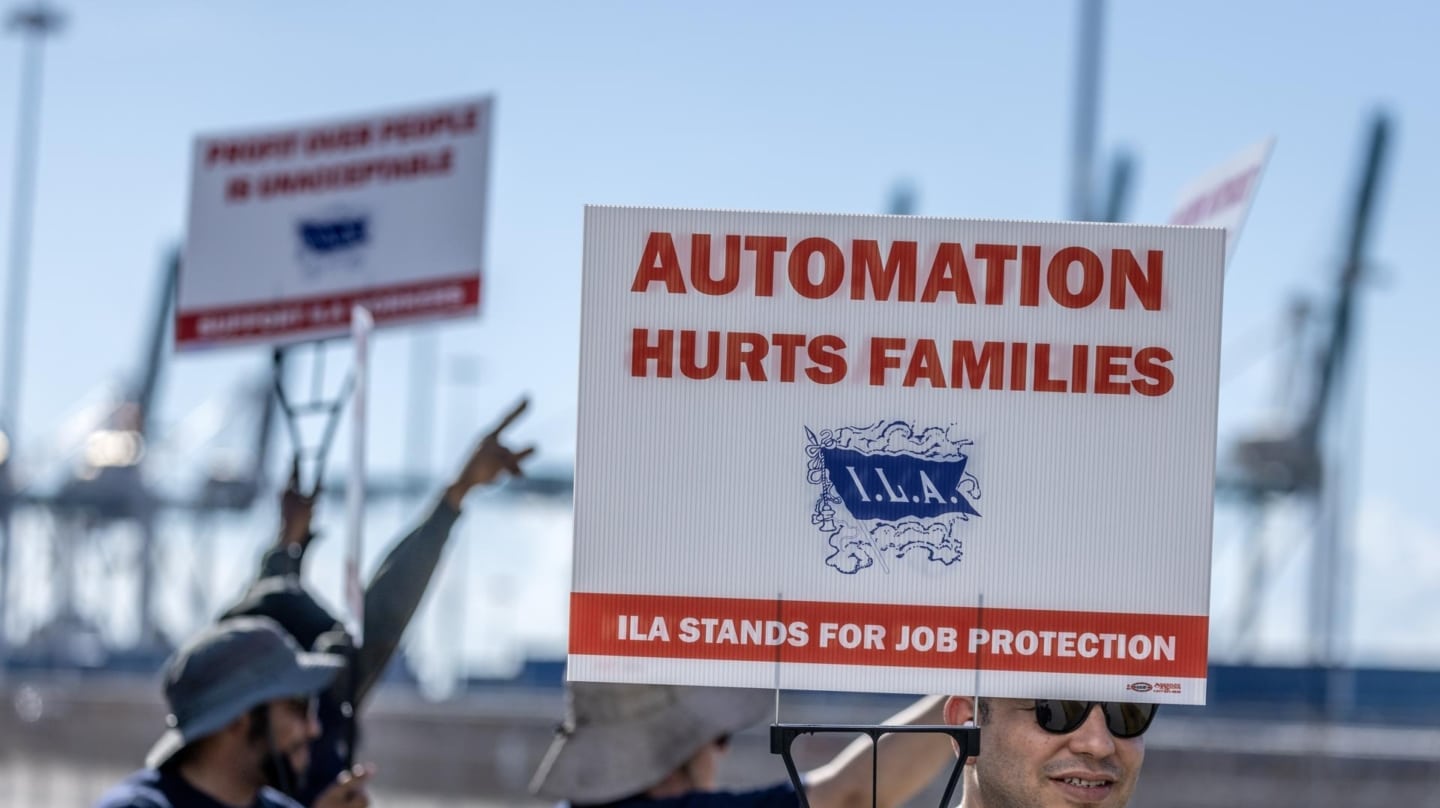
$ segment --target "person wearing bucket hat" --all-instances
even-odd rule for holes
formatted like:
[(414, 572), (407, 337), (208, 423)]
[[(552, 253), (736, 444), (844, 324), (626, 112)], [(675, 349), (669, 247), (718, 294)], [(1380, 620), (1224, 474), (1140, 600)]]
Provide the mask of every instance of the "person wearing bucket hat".
[(317, 711), (322, 734), (312, 743), (308, 770), (297, 772), (287, 793), (303, 805), (318, 808), (326, 793), (351, 771), (350, 761), (357, 743), (359, 708), (385, 671), (438, 566), (466, 494), (478, 486), (488, 485), (506, 475), (523, 476), (521, 465), (535, 450), (533, 446), (513, 451), (502, 440), (502, 432), (527, 410), (528, 400), (523, 399), (480, 439), (455, 478), (443, 491), (428, 517), (392, 546), (364, 591), (365, 643), (355, 650), (340, 621), (309, 592), (302, 580), (302, 563), (315, 535), (310, 529), (317, 493), (301, 494), (298, 464), (281, 499), (281, 529), (277, 542), (265, 553), (257, 579), (224, 616), (259, 615), (276, 620), (303, 648), (340, 653), (350, 660), (344, 672), (320, 696)]
[[(795, 808), (798, 798), (790, 783), (742, 791), (717, 791), (717, 765), (731, 735), (762, 720), (774, 694), (764, 690), (573, 682), (566, 685), (567, 714), (530, 784), (533, 794), (581, 808)], [(898, 806), (923, 788), (955, 756), (948, 735), (898, 732), (882, 737), (875, 757), (868, 737), (853, 742), (827, 764), (804, 775), (806, 798), (813, 808), (871, 805), (873, 765), (879, 760), (874, 806)], [(937, 724), (942, 721), (942, 697), (926, 697), (887, 720), (887, 724)]]
[[(319, 733), (313, 709), (315, 696), (335, 678), (345, 661), (337, 656), (304, 652), (275, 622), (259, 616), (223, 620), (190, 639), (166, 662), (164, 690), (168, 710), (167, 729), (146, 755), (145, 768), (129, 776), (99, 799), (96, 808), (295, 808), (296, 804), (273, 787), (274, 772), (291, 768), (304, 770), (310, 742)], [(329, 795), (324, 808), (362, 808), (370, 802), (363, 789), (370, 772), (357, 772)]]

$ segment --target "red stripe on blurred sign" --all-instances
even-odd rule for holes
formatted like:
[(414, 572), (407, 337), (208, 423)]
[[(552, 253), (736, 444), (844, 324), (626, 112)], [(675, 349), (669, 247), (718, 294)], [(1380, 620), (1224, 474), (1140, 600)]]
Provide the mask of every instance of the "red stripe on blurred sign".
[(370, 311), (377, 325), (392, 321), (441, 314), (462, 314), (476, 310), (480, 296), (480, 278), (473, 274), (416, 283), (377, 287), (330, 295), (179, 312), (176, 321), (176, 343), (181, 346), (292, 337), (310, 332), (340, 332), (349, 328), (351, 309), (358, 304)]

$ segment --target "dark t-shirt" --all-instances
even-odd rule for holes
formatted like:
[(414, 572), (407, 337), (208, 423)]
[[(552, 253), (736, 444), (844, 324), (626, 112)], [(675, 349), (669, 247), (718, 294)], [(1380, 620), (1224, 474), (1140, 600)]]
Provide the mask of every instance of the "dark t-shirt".
[[(95, 808), (237, 808), (218, 801), (196, 789), (174, 771), (167, 768), (163, 770), (145, 769), (133, 773), (110, 790), (96, 803)], [(300, 808), (298, 804), (273, 789), (263, 788), (248, 808)]]
[(742, 791), (693, 792), (682, 796), (662, 799), (652, 799), (641, 797), (627, 799), (601, 806), (589, 806), (585, 808), (796, 808), (799, 803), (793, 786), (789, 783), (783, 783), (772, 787)]

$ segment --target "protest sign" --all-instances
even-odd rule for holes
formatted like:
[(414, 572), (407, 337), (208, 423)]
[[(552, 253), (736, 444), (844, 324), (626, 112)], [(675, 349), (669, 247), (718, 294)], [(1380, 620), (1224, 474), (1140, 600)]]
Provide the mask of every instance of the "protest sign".
[(1204, 703), (1223, 239), (1221, 230), (1178, 227), (591, 207), (585, 218), (580, 396), (568, 676), (577, 680), (895, 692), (980, 692), (992, 695)]
[(1168, 223), (1174, 225), (1218, 227), (1226, 231), (1226, 264), (1233, 254), (1275, 144), (1274, 138), (1267, 139), (1251, 146), (1202, 175), (1182, 189)]
[(346, 334), (352, 307), (361, 306), (371, 313), (377, 327), (475, 313), (479, 306), (492, 101), (484, 97), (421, 108), (392, 111), (355, 118), (200, 136), (194, 145), (188, 227), (177, 300), (176, 345), (181, 349), (248, 343), (284, 343)]

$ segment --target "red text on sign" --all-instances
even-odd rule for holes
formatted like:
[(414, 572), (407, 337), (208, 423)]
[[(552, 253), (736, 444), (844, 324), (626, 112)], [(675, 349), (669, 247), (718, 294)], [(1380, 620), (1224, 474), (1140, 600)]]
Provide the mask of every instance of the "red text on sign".
[(810, 381), (820, 384), (832, 384), (844, 378), (847, 368), (843, 352), (846, 343), (835, 335), (806, 336), (801, 334), (709, 331), (636, 328), (632, 330), (630, 365), (631, 376), (669, 378), (677, 375), (696, 380), (720, 378), (730, 381), (764, 381), (796, 382), (802, 372)]
[(775, 296), (778, 287), (806, 299), (826, 299), (838, 296), (859, 300), (1035, 307), (1052, 304), (1075, 310), (1101, 305), (1113, 310), (1161, 310), (1163, 296), (1164, 252), (1146, 249), (1143, 257), (1128, 249), (1111, 249), (1108, 254), (1080, 246), (1049, 248), (1036, 245), (940, 243), (921, 252), (918, 241), (894, 241), (884, 247), (875, 239), (853, 239), (847, 249), (825, 237), (807, 237), (794, 242), (779, 236), (691, 233), (688, 264), (681, 259), (672, 233), (650, 232), (630, 288), (632, 292), (682, 294)]
[(1175, 358), (1166, 348), (1079, 344), (1068, 346), (1039, 343), (956, 340), (945, 343), (927, 338), (915, 339), (876, 337), (870, 340), (869, 385), (889, 386), (1053, 392), (1161, 396), (1174, 389), (1174, 374), (1168, 365)]

